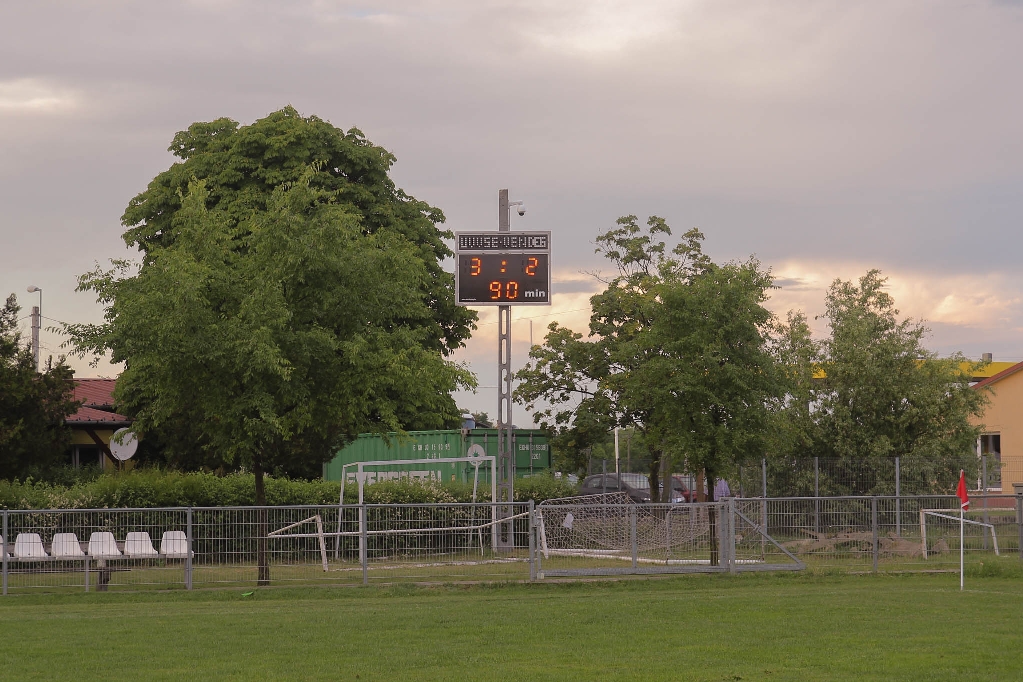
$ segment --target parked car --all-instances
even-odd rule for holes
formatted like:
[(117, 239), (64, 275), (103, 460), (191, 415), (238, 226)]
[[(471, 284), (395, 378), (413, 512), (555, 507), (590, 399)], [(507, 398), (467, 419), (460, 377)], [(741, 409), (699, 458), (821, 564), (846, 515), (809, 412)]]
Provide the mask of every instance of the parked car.
[(598, 474), (589, 476), (584, 479), (580, 488), (580, 495), (588, 495), (615, 492), (626, 492), (634, 503), (645, 503), (651, 501), (649, 481), (645, 475), (626, 473), (618, 474), (611, 473), (607, 474)]
[[(608, 474), (591, 475), (585, 479), (580, 489), (580, 495), (600, 494), (607, 492), (626, 492), (633, 501), (637, 503), (651, 502), (651, 496), (649, 478), (644, 474), (632, 473)], [(693, 495), (680, 476), (672, 479), (672, 494), (671, 501), (675, 503), (690, 502)]]
[(696, 494), (687, 483), (687, 478), (679, 475), (674, 475), (672, 487), (673, 493), (672, 502), (696, 502)]

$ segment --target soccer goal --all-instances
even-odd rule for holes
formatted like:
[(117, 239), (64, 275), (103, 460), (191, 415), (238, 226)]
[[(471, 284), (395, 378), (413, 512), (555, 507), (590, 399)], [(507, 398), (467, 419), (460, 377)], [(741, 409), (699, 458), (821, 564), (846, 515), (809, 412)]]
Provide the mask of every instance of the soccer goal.
[[(482, 535), (484, 525), (490, 526), (492, 544), (496, 547), (497, 539), (498, 509), (496, 504), (497, 492), (496, 457), (485, 455), (471, 455), (463, 457), (427, 458), (401, 460), (382, 460), (355, 462), (343, 465), (339, 498), (339, 516), (336, 536), (340, 539), (343, 534), (341, 529), (344, 506), (344, 494), (346, 483), (351, 475), (358, 487), (358, 505), (364, 505), (364, 488), (372, 475), (373, 482), (380, 480), (400, 480), (404, 472), (406, 479), (432, 480), (433, 466), (466, 463), (473, 467), (473, 485), (472, 502), (477, 503), (480, 478), (480, 467), (485, 465), (489, 466), (491, 513), (490, 523), (476, 526), (475, 517), (471, 518), (482, 551)], [(373, 469), (388, 468), (385, 477), (375, 476)], [(340, 540), (335, 546), (335, 559), (340, 555)], [(360, 531), (363, 522), (360, 516)], [(349, 472), (349, 468), (354, 468), (355, 472)]]
[(801, 570), (805, 564), (745, 515), (734, 499), (705, 503), (656, 504), (635, 504), (626, 493), (614, 492), (545, 501), (536, 507), (536, 524), (539, 558), (549, 563), (543, 574), (549, 576), (595, 575), (763, 570)]
[(990, 530), (995, 555), (1000, 556), (995, 525), (960, 517), (951, 510), (945, 509), (921, 509), (919, 515), (921, 542), (921, 552), (924, 559), (928, 559), (928, 518), (932, 519), (931, 524), (932, 528), (936, 526), (944, 531), (955, 524), (954, 532), (944, 533), (940, 541), (944, 541), (944, 534), (958, 538), (959, 530), (957, 525), (961, 522), (966, 525), (982, 527), (984, 533)]

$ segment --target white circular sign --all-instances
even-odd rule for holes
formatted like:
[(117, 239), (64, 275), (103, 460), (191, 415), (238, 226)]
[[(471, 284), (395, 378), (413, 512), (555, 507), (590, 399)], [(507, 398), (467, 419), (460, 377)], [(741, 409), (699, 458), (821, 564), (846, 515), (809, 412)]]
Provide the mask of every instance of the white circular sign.
[(477, 443), (470, 446), (467, 452), (467, 456), (471, 457), (484, 456), (486, 455), (486, 451), (482, 445)]
[[(131, 458), (136, 452), (138, 444), (136, 435), (127, 428), (123, 428), (114, 432), (109, 445), (112, 456), (119, 461), (125, 461)], [(122, 442), (118, 442), (118, 438), (122, 438)]]

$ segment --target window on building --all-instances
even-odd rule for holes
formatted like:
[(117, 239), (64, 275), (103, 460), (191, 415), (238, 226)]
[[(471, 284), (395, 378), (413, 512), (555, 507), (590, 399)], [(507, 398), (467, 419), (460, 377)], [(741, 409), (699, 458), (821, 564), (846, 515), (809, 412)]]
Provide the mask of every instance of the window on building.
[(981, 435), (980, 439), (982, 462), (982, 472), (986, 468), (987, 479), (984, 484), (985, 489), (995, 489), (1000, 491), (1002, 487), (1001, 474), (1001, 458), (1000, 433), (990, 433)]

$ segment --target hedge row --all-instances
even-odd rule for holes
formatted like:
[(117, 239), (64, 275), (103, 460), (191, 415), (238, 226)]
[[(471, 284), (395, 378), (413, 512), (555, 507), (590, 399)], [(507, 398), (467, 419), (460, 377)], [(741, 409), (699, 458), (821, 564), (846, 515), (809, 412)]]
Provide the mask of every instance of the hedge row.
[[(224, 476), (206, 473), (187, 473), (148, 469), (108, 474), (66, 485), (31, 481), (0, 481), (0, 509), (46, 509), (185, 507), (243, 506), (255, 504), (254, 477), (250, 474), (235, 474)], [(365, 486), (366, 503), (426, 503), (467, 502), (472, 500), (472, 485), (410, 481), (382, 482)], [(271, 505), (336, 504), (340, 490), (339, 482), (316, 480), (309, 481), (267, 477), (265, 483), (267, 503)], [(573, 486), (551, 476), (539, 476), (516, 481), (515, 501), (540, 501), (577, 494)], [(357, 503), (357, 490), (353, 484), (345, 488), (345, 503)], [(489, 487), (480, 490), (479, 500), (488, 500)]]

